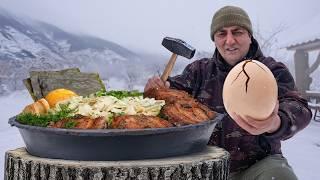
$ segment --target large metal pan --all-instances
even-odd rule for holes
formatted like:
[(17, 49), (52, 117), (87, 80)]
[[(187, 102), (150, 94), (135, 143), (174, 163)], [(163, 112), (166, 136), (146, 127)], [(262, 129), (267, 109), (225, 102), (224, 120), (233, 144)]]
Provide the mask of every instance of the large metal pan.
[(223, 114), (218, 114), (215, 118), (211, 120), (197, 124), (177, 127), (166, 128), (144, 129), (128, 130), (130, 129), (102, 129), (90, 130), (68, 129), (45, 128), (20, 124), (15, 117), (9, 118), (9, 124), (17, 127), (25, 143), (27, 151), (32, 155), (39, 157), (72, 160), (130, 160), (143, 159), (160, 158), (174, 156), (183, 155), (200, 151), (204, 149), (216, 124), (223, 118)]

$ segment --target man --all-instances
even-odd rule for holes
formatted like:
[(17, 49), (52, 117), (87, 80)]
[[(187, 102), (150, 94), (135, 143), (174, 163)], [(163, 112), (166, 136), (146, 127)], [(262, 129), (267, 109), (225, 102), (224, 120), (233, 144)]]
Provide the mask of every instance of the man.
[(221, 113), (226, 113), (223, 103), (222, 96), (222, 89), (225, 78), (233, 66), (246, 59), (254, 59), (259, 61), (266, 65), (271, 70), (277, 81), (278, 87), (278, 103), (274, 109), (273, 113), (265, 121), (259, 121), (249, 117), (242, 118), (236, 115), (233, 120), (228, 114), (216, 127), (210, 139), (208, 144), (222, 147), (229, 151), (231, 156), (230, 179), (282, 179), (288, 180), (297, 178), (287, 161), (281, 154), (281, 141), (289, 138), (308, 125), (312, 115), (307, 103), (296, 90), (294, 79), (284, 64), (276, 61), (271, 57), (264, 57), (259, 47), (258, 43), (253, 36), (251, 22), (246, 12), (242, 8), (231, 6), (226, 6), (217, 11), (213, 17), (211, 27), (211, 38), (215, 44), (216, 48), (215, 52), (212, 58), (206, 58), (193, 62), (186, 67), (182, 74), (168, 79), (169, 82), (162, 82), (159, 77), (154, 77), (149, 80), (145, 87), (145, 92), (152, 88), (163, 87), (167, 87), (183, 90), (191, 94), (200, 102), (206, 105), (215, 111)]

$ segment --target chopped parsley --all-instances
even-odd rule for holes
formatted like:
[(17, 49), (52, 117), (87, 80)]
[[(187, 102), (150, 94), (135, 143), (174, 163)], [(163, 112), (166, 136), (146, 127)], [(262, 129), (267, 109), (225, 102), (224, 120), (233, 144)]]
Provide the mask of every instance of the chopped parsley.
[(42, 114), (40, 115), (28, 113), (23, 113), (17, 116), (17, 121), (23, 124), (35, 126), (47, 127), (51, 122), (55, 122), (54, 123), (62, 119), (70, 118), (74, 116), (73, 115), (74, 110), (69, 108), (69, 105), (67, 104), (61, 104), (60, 106), (60, 110), (55, 112), (50, 112), (46, 114)]
[(68, 129), (73, 128), (77, 125), (77, 122), (75, 121), (68, 121), (67, 123), (66, 121), (65, 128), (70, 128)]
[(143, 93), (136, 90), (130, 91), (119, 91), (113, 90), (109, 91), (101, 90), (97, 92), (94, 94), (98, 97), (103, 96), (113, 96), (119, 99), (122, 99), (128, 97), (134, 97), (143, 96)]

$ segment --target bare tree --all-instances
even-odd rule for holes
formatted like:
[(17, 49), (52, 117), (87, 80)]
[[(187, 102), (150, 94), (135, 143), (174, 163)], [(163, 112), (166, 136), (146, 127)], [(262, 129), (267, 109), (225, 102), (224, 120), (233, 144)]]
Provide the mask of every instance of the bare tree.
[(138, 83), (139, 77), (142, 77), (138, 74), (141, 73), (141, 68), (139, 68), (136, 66), (133, 65), (129, 66), (129, 64), (126, 68), (126, 77), (125, 77), (127, 84), (127, 89), (129, 90), (133, 90), (134, 85), (136, 85)]
[(278, 44), (278, 35), (286, 29), (287, 29), (287, 26), (283, 24), (278, 25), (276, 28), (272, 29), (273, 30), (269, 33), (263, 33), (260, 28), (259, 23), (257, 23), (257, 25), (253, 34), (253, 35), (259, 43), (261, 49), (264, 54), (269, 56), (269, 55), (273, 54), (273, 56), (277, 56), (277, 52), (281, 49), (280, 48)]

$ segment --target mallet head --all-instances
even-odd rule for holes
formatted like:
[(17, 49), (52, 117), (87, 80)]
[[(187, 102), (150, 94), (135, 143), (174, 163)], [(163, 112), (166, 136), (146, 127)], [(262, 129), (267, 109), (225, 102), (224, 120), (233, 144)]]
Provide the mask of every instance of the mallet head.
[(194, 56), (196, 49), (191, 46), (184, 41), (180, 39), (168, 37), (165, 37), (162, 42), (162, 45), (166, 48), (173, 53), (187, 58), (190, 59)]

